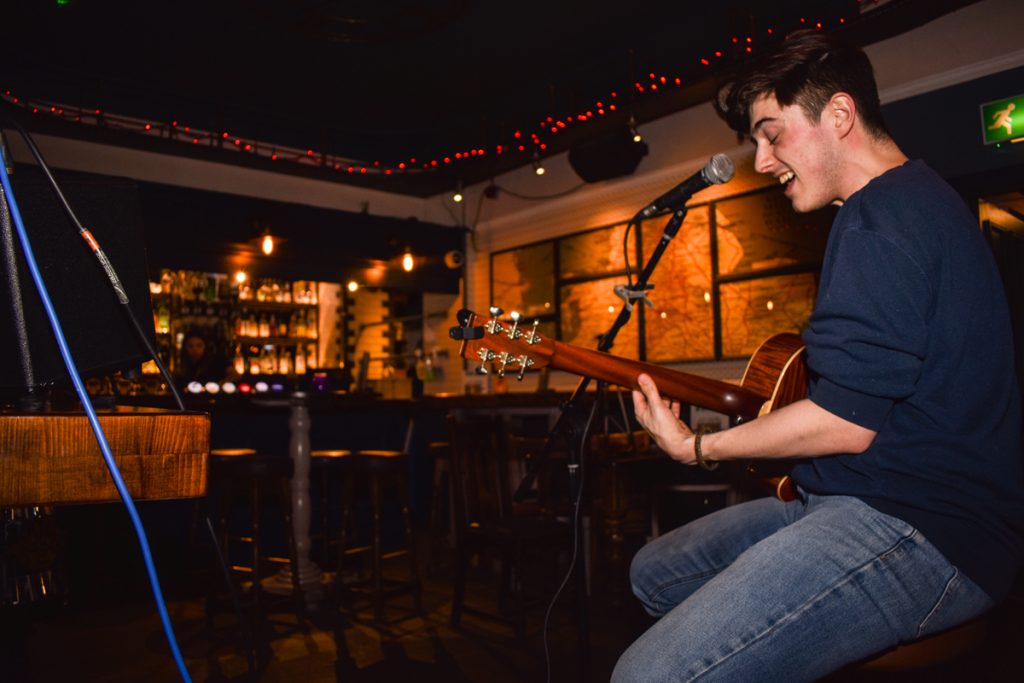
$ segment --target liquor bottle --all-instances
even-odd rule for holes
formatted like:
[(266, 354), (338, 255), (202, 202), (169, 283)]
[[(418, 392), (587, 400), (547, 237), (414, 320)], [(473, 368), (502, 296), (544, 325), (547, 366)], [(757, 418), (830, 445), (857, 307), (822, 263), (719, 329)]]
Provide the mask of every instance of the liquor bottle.
[(292, 332), (295, 337), (305, 337), (307, 328), (306, 325), (306, 321), (304, 313), (300, 310), (295, 313), (295, 321), (292, 327)]
[(306, 361), (301, 344), (296, 349), (294, 367), (295, 373), (299, 375), (304, 375), (306, 372)]
[(170, 310), (166, 300), (161, 300), (157, 310), (156, 332), (160, 334), (166, 334), (170, 332)]
[(233, 366), (236, 373), (240, 376), (246, 373), (246, 363), (244, 355), (242, 354), (241, 345), (237, 345), (233, 361)]
[(260, 361), (260, 366), (262, 374), (274, 374), (276, 371), (276, 367), (275, 358), (271, 351), (269, 346), (265, 346), (261, 352)]
[(289, 328), (288, 321), (285, 315), (281, 314), (277, 319), (277, 324), (276, 335), (282, 337), (288, 337)]
[(278, 365), (277, 370), (279, 374), (286, 375), (291, 374), (292, 370), (292, 364), (290, 354), (288, 350), (284, 348), (279, 349)]
[(258, 324), (258, 337), (265, 338), (270, 336), (270, 328), (269, 321), (266, 314), (261, 314)]
[(316, 309), (310, 309), (307, 314), (306, 338), (317, 338), (318, 327), (317, 326), (317, 318)]

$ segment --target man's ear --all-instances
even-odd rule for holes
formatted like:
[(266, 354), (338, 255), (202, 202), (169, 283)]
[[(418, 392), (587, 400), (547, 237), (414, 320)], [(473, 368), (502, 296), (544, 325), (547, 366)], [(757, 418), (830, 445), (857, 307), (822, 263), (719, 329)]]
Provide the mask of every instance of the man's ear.
[(822, 122), (837, 133), (838, 137), (843, 138), (852, 131), (857, 117), (857, 108), (854, 99), (848, 94), (844, 92), (838, 92), (833, 95), (825, 106), (822, 113)]

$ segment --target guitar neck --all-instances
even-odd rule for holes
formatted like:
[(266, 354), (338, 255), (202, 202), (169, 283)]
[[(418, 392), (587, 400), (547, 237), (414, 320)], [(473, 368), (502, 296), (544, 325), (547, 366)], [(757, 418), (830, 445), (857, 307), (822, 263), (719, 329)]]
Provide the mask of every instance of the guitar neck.
[(630, 388), (638, 389), (637, 378), (642, 372), (651, 376), (663, 396), (723, 413), (749, 419), (757, 417), (767, 398), (732, 384), (672, 370), (660, 366), (615, 356), (565, 343), (552, 341), (551, 367)]

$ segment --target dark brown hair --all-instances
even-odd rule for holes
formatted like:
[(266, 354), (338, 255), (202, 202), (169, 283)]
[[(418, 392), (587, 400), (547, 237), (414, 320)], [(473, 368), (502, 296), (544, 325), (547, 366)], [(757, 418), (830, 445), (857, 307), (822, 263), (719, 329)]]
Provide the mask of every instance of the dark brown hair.
[(818, 121), (824, 106), (836, 92), (845, 92), (853, 98), (860, 117), (869, 133), (877, 137), (889, 137), (883, 117), (872, 67), (867, 56), (859, 47), (818, 31), (804, 30), (792, 34), (764, 58), (745, 66), (732, 81), (719, 89), (715, 106), (731, 128), (744, 135), (750, 132), (750, 108), (754, 101), (763, 95), (773, 95), (780, 106), (799, 105), (813, 121)]

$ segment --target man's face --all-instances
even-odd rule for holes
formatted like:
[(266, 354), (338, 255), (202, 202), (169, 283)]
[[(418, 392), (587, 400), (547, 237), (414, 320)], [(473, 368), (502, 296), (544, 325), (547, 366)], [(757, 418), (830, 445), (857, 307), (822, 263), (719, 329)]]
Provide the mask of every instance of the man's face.
[(762, 95), (751, 106), (751, 135), (756, 146), (755, 171), (772, 175), (785, 185), (785, 196), (791, 200), (794, 210), (801, 212), (811, 211), (843, 199), (839, 189), (840, 160), (837, 145), (827, 126), (810, 120), (802, 108), (797, 105), (781, 107), (773, 95)]

